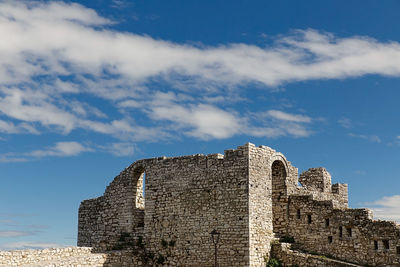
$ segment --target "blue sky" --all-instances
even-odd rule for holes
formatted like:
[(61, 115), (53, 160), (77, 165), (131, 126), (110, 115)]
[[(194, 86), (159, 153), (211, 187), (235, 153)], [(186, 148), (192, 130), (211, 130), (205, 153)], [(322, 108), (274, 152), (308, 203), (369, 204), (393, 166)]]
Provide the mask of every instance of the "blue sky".
[(234, 1), (154, 1), (92, 0), (88, 1), (0, 1), (0, 145), (0, 249), (36, 248), (76, 244), (77, 214), (80, 201), (101, 195), (114, 176), (137, 159), (159, 156), (218, 153), (249, 142), (269, 146), (283, 153), (301, 172), (311, 167), (325, 166), (331, 174), (334, 182), (348, 182), (350, 207), (371, 207), (378, 218), (400, 220), (400, 165), (398, 161), (400, 153), (399, 105), (400, 93), (400, 34), (398, 30), (400, 5), (399, 1)]

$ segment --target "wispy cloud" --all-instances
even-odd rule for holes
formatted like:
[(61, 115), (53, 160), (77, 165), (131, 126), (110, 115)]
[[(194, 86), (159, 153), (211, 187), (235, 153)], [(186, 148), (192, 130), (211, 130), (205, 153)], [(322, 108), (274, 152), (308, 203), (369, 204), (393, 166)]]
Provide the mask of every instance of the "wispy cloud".
[(349, 136), (362, 139), (366, 140), (370, 142), (377, 143), (381, 143), (381, 140), (379, 136), (375, 135), (369, 135), (359, 134), (349, 133)]
[(33, 233), (32, 232), (20, 231), (16, 231), (2, 230), (4, 231), (0, 231), (0, 237), (6, 238), (13, 237), (17, 237), (33, 235)]
[(392, 196), (386, 196), (382, 198), (371, 203), (367, 203), (368, 206), (373, 210), (375, 217), (380, 219), (398, 221), (396, 222), (400, 223), (400, 195), (394, 195)]
[(67, 247), (64, 245), (56, 243), (47, 243), (39, 242), (25, 241), (21, 241), (19, 242), (13, 242), (2, 244), (0, 246), (0, 250), (16, 250), (35, 249), (55, 248)]
[(350, 119), (348, 118), (342, 118), (338, 120), (338, 122), (342, 127), (347, 129), (352, 127), (352, 123)]
[(251, 126), (247, 129), (252, 135), (262, 137), (270, 137), (274, 138), (282, 136), (302, 137), (306, 137), (314, 133), (308, 128), (308, 124), (312, 123), (313, 120), (314, 119), (306, 115), (300, 114), (288, 113), (283, 111), (275, 110), (268, 110), (264, 112), (253, 113), (252, 115), (255, 119), (257, 121), (262, 123), (262, 126)]
[[(395, 76), (400, 76), (400, 44), (396, 42), (383, 43), (371, 38), (357, 36), (340, 38), (331, 34), (310, 29), (295, 31), (285, 36), (276, 37), (271, 45), (262, 47), (253, 45), (236, 43), (214, 46), (209, 46), (170, 42), (136, 34), (111, 30), (114, 22), (81, 5), (58, 2), (1, 1), (0, 6), (0, 35), (9, 37), (0, 46), (0, 132), (11, 134), (21, 133), (38, 134), (48, 130), (67, 134), (77, 129), (109, 135), (123, 142), (143, 140), (148, 141), (161, 141), (182, 134), (201, 139), (226, 138), (240, 134), (270, 137), (286, 136), (301, 137), (309, 136), (312, 131), (306, 125), (315, 122), (310, 117), (278, 110), (260, 111), (270, 120), (276, 120), (280, 125), (262, 124), (253, 120), (254, 109), (247, 114), (239, 114), (234, 106), (223, 100), (234, 88), (249, 84), (267, 87), (273, 90), (286, 83), (319, 79), (337, 79), (373, 74)], [(147, 106), (161, 90), (152, 83), (166, 84), (192, 101), (174, 100), (174, 105), (163, 105)], [(82, 94), (107, 101), (116, 110), (112, 116), (102, 110), (101, 105), (95, 106), (80, 98)], [(379, 136), (358, 136), (374, 142), (380, 142)], [(61, 151), (36, 151), (39, 154), (57, 154)], [(146, 115), (146, 120), (135, 119)], [(346, 127), (346, 121), (342, 120), (341, 124)], [(113, 1), (118, 5), (125, 2)]]
[(105, 147), (103, 147), (103, 151), (104, 150), (111, 153), (116, 156), (122, 157), (127, 156), (131, 156), (133, 155), (135, 150), (135, 146), (131, 143), (113, 143)]
[(47, 148), (48, 149), (42, 150), (36, 150), (29, 153), (27, 155), (35, 157), (56, 156), (62, 157), (67, 156), (74, 156), (87, 151), (92, 151), (92, 149), (84, 146), (81, 144), (77, 142), (71, 141), (73, 142), (59, 142), (55, 144), (55, 146)]
[(291, 114), (277, 110), (269, 110), (268, 112), (267, 110), (267, 115), (279, 120), (292, 122), (305, 123), (309, 123), (313, 120), (309, 117), (304, 115), (292, 114)]
[(34, 150), (30, 152), (17, 153), (13, 152), (8, 153), (0, 155), (0, 162), (22, 162), (36, 159), (44, 157), (64, 157), (75, 156), (81, 153), (86, 152), (90, 152), (94, 150), (89, 147), (73, 141), (68, 142), (57, 142), (54, 146), (48, 147), (44, 149), (38, 150)]
[(27, 152), (23, 152), (19, 153), (15, 152), (11, 152), (3, 154), (0, 154), (0, 163), (19, 162), (24, 162), (28, 161), (35, 160), (45, 157), (68, 157), (77, 156), (83, 153), (88, 152), (95, 152), (110, 153), (118, 157), (131, 156), (134, 154), (135, 149), (135, 145), (130, 142), (116, 142), (104, 145), (99, 145), (93, 144), (89, 145), (73, 141), (68, 141), (66, 142), (58, 142), (51, 146), (49, 146), (43, 149), (39, 149)]

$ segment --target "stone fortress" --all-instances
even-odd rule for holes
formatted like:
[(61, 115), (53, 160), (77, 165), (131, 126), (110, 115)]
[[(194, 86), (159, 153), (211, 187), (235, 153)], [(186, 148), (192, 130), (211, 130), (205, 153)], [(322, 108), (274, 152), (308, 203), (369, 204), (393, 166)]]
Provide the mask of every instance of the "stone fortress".
[[(280, 153), (266, 146), (257, 147), (250, 143), (233, 150), (226, 150), (224, 154), (198, 155), (169, 158), (164, 157), (139, 160), (121, 172), (107, 188), (103, 196), (81, 202), (79, 213), (78, 246), (93, 247), (109, 251), (119, 242), (122, 234), (134, 240), (142, 239), (147, 248), (156, 254), (164, 249), (163, 242), (174, 242), (174, 247), (169, 249), (169, 265), (186, 266), (214, 266), (214, 247), (210, 233), (214, 229), (220, 233), (218, 245), (218, 266), (264, 266), (270, 257), (278, 258), (287, 265), (312, 266), (344, 266), (364, 265), (371, 266), (400, 266), (400, 225), (386, 221), (374, 221), (370, 209), (348, 209), (348, 193), (346, 184), (331, 184), (331, 175), (323, 168), (312, 168), (298, 176), (298, 170)], [(279, 241), (291, 241), (291, 246)], [(145, 179), (145, 190), (141, 189)]]
[(216, 236), (212, 237), (211, 232), (218, 232), (217, 255), (218, 266), (265, 266), (270, 259), (277, 259), (285, 266), (400, 266), (400, 225), (394, 222), (373, 220), (371, 211), (367, 209), (348, 209), (347, 184), (331, 184), (331, 175), (323, 168), (312, 168), (298, 176), (298, 170), (280, 153), (266, 146), (257, 147), (250, 143), (233, 150), (226, 150), (224, 154), (196, 155), (169, 158), (165, 157), (138, 160), (121, 172), (107, 187), (103, 196), (83, 201), (79, 207), (78, 238), (78, 248), (68, 248), (58, 251), (14, 252), (0, 252), (0, 265), (8, 257), (9, 266), (24, 266), (13, 263), (27, 262), (24, 253), (45, 255), (47, 259), (58, 258), (59, 265), (30, 265), (25, 266), (79, 266), (66, 264), (68, 258), (79, 256), (81, 266), (214, 266)]

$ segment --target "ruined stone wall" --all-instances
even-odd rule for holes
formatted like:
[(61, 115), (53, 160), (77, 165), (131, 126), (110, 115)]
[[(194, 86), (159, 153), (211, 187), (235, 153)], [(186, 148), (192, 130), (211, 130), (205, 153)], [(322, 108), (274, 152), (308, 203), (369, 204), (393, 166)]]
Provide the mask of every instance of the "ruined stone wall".
[(331, 192), (332, 187), (331, 182), (331, 176), (327, 171), (325, 168), (311, 168), (301, 174), (299, 178), (299, 182), (310, 191)]
[[(213, 266), (214, 248), (210, 233), (214, 229), (220, 232), (218, 247), (218, 256), (219, 266), (261, 266), (265, 265), (264, 258), (270, 257), (271, 241), (275, 237), (289, 236), (294, 237), (297, 248), (303, 251), (320, 254), (347, 261), (378, 266), (386, 263), (393, 266), (400, 265), (400, 233), (399, 226), (391, 222), (373, 222), (370, 211), (363, 209), (348, 209), (348, 193), (346, 184), (331, 184), (331, 175), (323, 168), (313, 168), (301, 174), (299, 179), (297, 169), (281, 154), (266, 146), (256, 147), (252, 144), (247, 144), (234, 150), (226, 150), (224, 154), (198, 155), (170, 158), (162, 157), (137, 161), (120, 173), (107, 188), (103, 196), (81, 202), (79, 213), (78, 246), (92, 246), (98, 251), (106, 251), (120, 246), (121, 237), (133, 244), (141, 238), (146, 249), (156, 255), (161, 251), (170, 265), (185, 266)], [(145, 193), (141, 190), (145, 178)]]
[(291, 245), (287, 243), (273, 243), (271, 250), (272, 257), (275, 259), (279, 259), (280, 263), (285, 267), (295, 267), (293, 266), (301, 267), (305, 266), (310, 267), (360, 267), (362, 266), (337, 260), (328, 258), (324, 256), (308, 254), (300, 251), (291, 250)]
[[(247, 266), (249, 261), (249, 217), (248, 194), (249, 190), (248, 177), (248, 146), (246, 145), (235, 150), (227, 150), (224, 155), (216, 154), (206, 156), (202, 155), (188, 156), (173, 158), (158, 158), (142, 160), (136, 162), (121, 172), (107, 188), (103, 196), (99, 198), (82, 202), (79, 213), (78, 246), (90, 245), (99, 250), (105, 250), (115, 248), (121, 236), (128, 234), (134, 242), (141, 235), (147, 249), (157, 253), (162, 247), (165, 242), (174, 244), (174, 248), (169, 248), (168, 258), (175, 260), (177, 265), (192, 266), (213, 266), (214, 247), (211, 238), (210, 232), (215, 228), (220, 233), (218, 254), (219, 266)], [(146, 172), (144, 210), (137, 206), (137, 192), (140, 188), (140, 177)]]
[(290, 196), (288, 235), (294, 237), (296, 246), (302, 250), (323, 255), (327, 255), (335, 258), (358, 263), (379, 266), (383, 264), (400, 264), (400, 226), (394, 222), (378, 221), (373, 221), (371, 211), (367, 209), (335, 209), (332, 201), (320, 201), (316, 200), (311, 196)]
[(70, 266), (93, 267), (107, 267), (136, 266), (142, 266), (139, 259), (137, 259), (133, 256), (131, 251), (116, 251), (104, 253), (93, 253), (92, 248), (82, 247), (70, 247), (68, 248), (55, 248), (39, 250), (27, 250), (5, 251), (0, 251), (0, 267), (10, 267), (14, 266), (23, 267), (65, 267)]
[(211, 238), (210, 232), (214, 229), (220, 232), (218, 254), (219, 266), (247, 266), (249, 258), (248, 181), (248, 150), (246, 145), (235, 150), (226, 150), (224, 156), (218, 154), (206, 156), (200, 155), (166, 159), (160, 164), (152, 165), (146, 177), (145, 218), (145, 242), (155, 251), (160, 250), (162, 240), (177, 242), (174, 248), (170, 255), (178, 261), (178, 265), (189, 266), (214, 266), (214, 248)]
[(117, 241), (121, 233), (129, 233), (134, 237), (142, 235), (143, 231), (144, 210), (142, 206), (137, 207), (136, 195), (139, 179), (142, 177), (143, 171), (142, 167), (137, 167), (136, 163), (127, 168), (116, 177), (106, 189), (103, 196), (93, 199), (83, 201), (80, 205), (78, 219), (78, 246), (91, 246), (101, 250), (110, 250)]
[(272, 216), (272, 205), (271, 200), (272, 192), (271, 190), (272, 186), (270, 177), (271, 175), (270, 165), (271, 165), (269, 158), (276, 152), (267, 147), (263, 147), (258, 148), (253, 145), (250, 146), (249, 167), (249, 211), (250, 215), (249, 219), (250, 235), (250, 266), (261, 266), (264, 262), (264, 257), (268, 258), (270, 251), (270, 243), (273, 235)]
[(317, 200), (332, 200), (335, 207), (337, 208), (344, 209), (348, 208), (348, 188), (347, 184), (331, 184), (331, 176), (325, 168), (320, 167), (318, 168), (311, 168), (300, 174), (299, 181), (302, 187), (295, 186), (297, 187), (289, 193), (296, 195), (311, 195)]

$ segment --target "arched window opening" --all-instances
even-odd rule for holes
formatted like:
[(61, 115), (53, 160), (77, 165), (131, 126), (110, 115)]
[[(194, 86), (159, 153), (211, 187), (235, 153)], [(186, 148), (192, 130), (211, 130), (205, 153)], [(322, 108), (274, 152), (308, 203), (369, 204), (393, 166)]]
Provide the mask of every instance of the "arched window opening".
[(140, 175), (137, 181), (136, 196), (136, 208), (144, 210), (145, 206), (145, 189), (146, 177), (146, 173), (143, 171)]
[(277, 160), (273, 162), (271, 169), (272, 175), (272, 201), (273, 223), (273, 231), (277, 233), (284, 231), (287, 218), (286, 219), (287, 215), (286, 211), (287, 207), (286, 194), (286, 178), (287, 174), (283, 161)]

